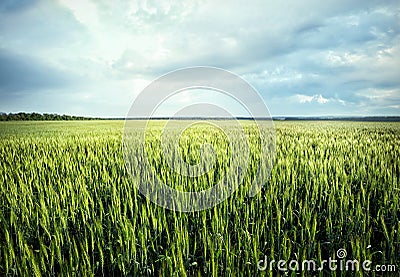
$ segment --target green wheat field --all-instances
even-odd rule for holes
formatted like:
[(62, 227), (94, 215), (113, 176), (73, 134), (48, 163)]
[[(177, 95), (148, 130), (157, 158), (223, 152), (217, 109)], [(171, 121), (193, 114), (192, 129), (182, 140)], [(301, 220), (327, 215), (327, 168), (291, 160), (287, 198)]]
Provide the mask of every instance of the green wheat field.
[[(257, 166), (257, 152), (260, 147), (252, 137), (252, 124), (244, 123), (252, 151), (249, 168), (242, 185), (225, 201), (207, 210), (187, 213), (168, 210), (156, 205), (138, 192), (137, 179), (131, 178), (125, 165), (122, 147), (123, 121), (72, 121), (68, 122), (0, 122), (0, 276), (78, 275), (183, 276), (232, 276), (277, 275), (276, 271), (258, 271), (257, 262), (265, 257), (269, 260), (299, 260), (312, 259), (319, 261), (335, 256), (338, 249), (346, 249), (348, 258), (361, 260), (371, 260), (373, 264), (394, 264), (400, 271), (400, 123), (383, 123), (324, 121), (307, 121), (275, 122), (276, 136), (276, 158), (270, 177), (256, 196), (250, 198), (246, 192)], [(229, 166), (229, 143), (219, 131), (208, 127), (198, 126), (185, 131), (179, 141), (182, 156), (190, 165), (199, 162), (199, 146), (205, 142), (215, 146), (217, 161), (214, 169), (205, 175), (184, 180), (173, 175), (161, 156), (161, 148), (159, 143), (160, 123), (155, 122), (151, 127), (147, 148), (153, 168), (163, 180), (179, 180), (172, 184), (180, 188), (203, 189), (210, 187), (223, 176)], [(345, 272), (324, 270), (312, 273), (293, 271), (288, 275), (345, 275)], [(359, 271), (357, 275), (372, 276), (377, 273)]]

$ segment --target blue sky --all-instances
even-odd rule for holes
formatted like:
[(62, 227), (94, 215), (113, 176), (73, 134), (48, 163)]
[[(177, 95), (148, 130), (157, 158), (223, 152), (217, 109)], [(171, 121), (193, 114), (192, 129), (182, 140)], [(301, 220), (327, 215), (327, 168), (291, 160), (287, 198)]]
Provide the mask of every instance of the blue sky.
[[(147, 84), (162, 74), (182, 67), (203, 65), (223, 68), (240, 75), (258, 90), (273, 115), (400, 115), (400, 1), (204, 1), (81, 1), (61, 0), (57, 1), (3, 0), (0, 4), (0, 112), (33, 112), (112, 117), (125, 116), (135, 98)], [(186, 94), (176, 102), (189, 104), (194, 99)]]

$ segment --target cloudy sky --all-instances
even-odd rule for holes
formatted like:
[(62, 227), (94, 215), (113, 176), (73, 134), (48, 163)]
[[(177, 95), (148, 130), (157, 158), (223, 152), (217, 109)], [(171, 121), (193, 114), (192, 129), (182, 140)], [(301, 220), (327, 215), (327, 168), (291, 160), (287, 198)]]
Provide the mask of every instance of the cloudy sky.
[[(258, 90), (273, 115), (400, 115), (400, 1), (349, 0), (321, 1), (158, 1), (58, 0), (1, 0), (0, 5), (0, 112), (33, 112), (112, 117), (125, 116), (136, 97), (152, 80), (172, 70), (190, 66), (211, 66), (223, 68), (238, 74)], [(179, 103), (190, 102), (196, 97), (200, 97), (198, 92), (195, 96), (179, 98)]]

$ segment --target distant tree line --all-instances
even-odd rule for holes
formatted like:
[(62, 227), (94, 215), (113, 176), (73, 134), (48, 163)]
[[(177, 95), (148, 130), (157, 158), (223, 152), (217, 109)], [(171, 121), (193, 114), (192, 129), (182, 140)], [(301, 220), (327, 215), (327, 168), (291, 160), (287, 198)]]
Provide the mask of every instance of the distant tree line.
[(56, 114), (52, 114), (44, 113), (42, 114), (33, 112), (31, 113), (20, 112), (18, 113), (1, 113), (0, 116), (0, 121), (51, 121), (72, 120), (86, 120), (101, 119), (99, 118), (94, 118), (79, 116), (62, 115)]

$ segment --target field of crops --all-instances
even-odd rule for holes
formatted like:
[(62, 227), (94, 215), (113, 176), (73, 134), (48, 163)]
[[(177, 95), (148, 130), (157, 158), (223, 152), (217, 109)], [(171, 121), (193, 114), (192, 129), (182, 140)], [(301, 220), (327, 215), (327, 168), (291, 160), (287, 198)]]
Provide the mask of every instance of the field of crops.
[[(371, 260), (373, 264), (394, 264), (400, 271), (400, 123), (325, 122), (276, 122), (276, 159), (270, 178), (255, 197), (248, 197), (247, 190), (257, 164), (257, 140), (251, 140), (252, 126), (244, 123), (252, 151), (250, 155), (250, 169), (239, 188), (225, 201), (210, 209), (186, 213), (168, 210), (154, 204), (137, 191), (138, 179), (131, 178), (125, 165), (122, 147), (122, 121), (72, 121), (68, 122), (0, 122), (0, 275), (98, 275), (213, 276), (252, 276), (257, 274), (276, 275), (273, 271), (260, 272), (257, 267), (258, 260), (298, 260), (313, 259), (320, 261), (329, 257), (335, 258), (337, 249), (346, 249), (348, 258), (361, 260)], [(186, 132), (179, 141), (182, 157), (190, 164), (199, 163), (199, 146), (205, 142), (216, 147), (216, 165), (210, 173), (185, 181), (170, 172), (160, 156), (161, 147), (157, 144), (160, 124), (153, 124), (150, 131), (151, 137), (147, 148), (152, 166), (162, 180), (178, 180), (173, 184), (182, 189), (198, 190), (208, 188), (226, 173), (232, 150), (224, 135), (217, 130), (199, 125)], [(327, 268), (316, 274), (323, 276), (331, 273)], [(296, 271), (291, 274), (308, 274)]]

